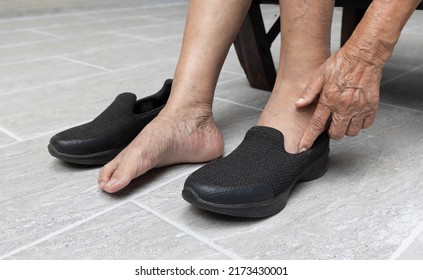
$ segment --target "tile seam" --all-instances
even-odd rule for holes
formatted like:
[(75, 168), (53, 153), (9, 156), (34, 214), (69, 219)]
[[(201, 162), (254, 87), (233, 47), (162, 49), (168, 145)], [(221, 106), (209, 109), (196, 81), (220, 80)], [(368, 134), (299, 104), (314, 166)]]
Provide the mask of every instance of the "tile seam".
[(380, 84), (380, 88), (381, 88), (386, 85), (390, 83), (407, 75), (422, 68), (423, 66), (423, 65), (418, 65), (420, 66), (416, 66), (404, 72), (389, 79), (385, 81)]
[(132, 203), (149, 212), (160, 219), (178, 229), (197, 240), (206, 245), (221, 253), (227, 257), (231, 259), (239, 260), (242, 259), (240, 256), (214, 243), (210, 240), (208, 238), (204, 237), (185, 227), (175, 222), (161, 214), (148, 207), (137, 201), (133, 200), (131, 200)]
[(63, 38), (65, 37), (61, 36), (51, 33), (39, 30), (34, 28), (29, 28), (31, 29), (26, 29), (29, 31), (40, 34), (52, 37), (58, 39), (65, 39)]
[(2, 132), (15, 140), (19, 142), (23, 141), (23, 139), (22, 138), (18, 136), (14, 133), (5, 128), (0, 126), (0, 132)]
[(223, 102), (229, 103), (231, 104), (240, 106), (251, 109), (262, 112), (263, 110), (259, 108), (252, 106), (247, 105), (236, 102), (222, 98), (218, 97), (215, 97), (215, 99)]
[(30, 41), (18, 43), (9, 44), (1, 45), (0, 48), (10, 48), (14, 47), (27, 46), (33, 44), (45, 42), (53, 42), (59, 40), (55, 38), (50, 38), (48, 39), (43, 39)]
[(421, 233), (423, 233), (423, 221), (422, 221), (411, 231), (410, 235), (403, 240), (400, 245), (394, 253), (390, 256), (389, 260), (393, 260), (397, 259), (408, 249)]
[(166, 181), (159, 184), (158, 186), (131, 198), (122, 201), (101, 211), (97, 212), (86, 218), (66, 226), (34, 241), (18, 248), (0, 256), (0, 260), (8, 258), (21, 252), (25, 250), (33, 247), (45, 241), (47, 241), (61, 234), (73, 229), (94, 219), (119, 207), (128, 203), (142, 195), (144, 195), (149, 192), (164, 186), (184, 176), (193, 170), (191, 170), (178, 175)]
[(58, 58), (65, 60), (69, 62), (71, 62), (82, 65), (98, 69), (104, 71), (109, 72), (113, 72), (113, 70), (100, 66), (93, 64), (85, 62), (71, 58), (63, 56), (58, 56)]
[[(51, 55), (43, 56), (36, 58), (19, 60), (11, 62), (5, 62), (1, 63), (0, 61), (0, 66), (6, 66), (16, 64), (29, 63), (46, 59), (58, 58), (56, 57), (62, 56), (62, 57), (74, 55), (82, 53), (80, 51), (76, 51), (74, 52), (69, 52), (61, 54), (55, 55)], [(88, 51), (87, 51), (83, 53), (89, 54), (101, 51), (109, 50), (122, 47), (128, 47), (133, 45), (140, 44), (139, 39), (137, 42), (133, 42), (129, 43), (121, 44), (109, 47), (95, 49)], [(106, 34), (117, 35), (119, 34), (113, 34), (110, 32), (102, 32), (104, 33), (99, 33), (94, 35), (102, 35)], [(84, 36), (78, 36), (74, 37), (68, 37), (68, 39), (77, 38), (86, 37)], [(2, 48), (0, 45), (0, 49)], [(121, 36), (120, 33), (119, 36)], [(53, 40), (55, 39), (50, 39)]]
[(25, 250), (33, 247), (45, 241), (47, 241), (57, 236), (75, 228), (96, 218), (117, 208), (129, 202), (129, 200), (126, 200), (107, 208), (88, 217), (84, 219), (71, 224), (53, 232), (42, 237), (30, 243), (13, 250), (1, 256), (0, 255), (0, 260), (2, 260), (13, 256)]
[(385, 105), (389, 107), (393, 107), (399, 109), (405, 110), (418, 113), (423, 113), (423, 110), (420, 110), (406, 107), (398, 105), (382, 102), (380, 102), (380, 104)]
[[(143, 41), (152, 42), (156, 42), (156, 40), (151, 39), (140, 36), (135, 36), (130, 34), (122, 33), (121, 32), (125, 30), (113, 30), (115, 31), (110, 31), (109, 34), (118, 35), (124, 37), (126, 37), (137, 40), (142, 42)], [(124, 29), (127, 30), (132, 30), (130, 29)]]
[(0, 146), (0, 149), (3, 148), (19, 143), (28, 141), (43, 137), (50, 134), (57, 133), (66, 129), (72, 128), (72, 127), (80, 125), (85, 123), (89, 121), (84, 121), (86, 122), (77, 123), (70, 126), (67, 126), (63, 128), (50, 131), (37, 135), (32, 137), (21, 139), (21, 141), (16, 142), (7, 144)]
[[(86, 78), (90, 78), (107, 74), (111, 73), (109, 72), (101, 72), (103, 73), (99, 73), (87, 75), (79, 77), (72, 78), (46, 84), (35, 86), (17, 90), (7, 92), (3, 94), (0, 94), (0, 98), (2, 96), (7, 96), (18, 93), (23, 92), (30, 90), (39, 89), (48, 86), (57, 85), (63, 83), (71, 82)], [(119, 69), (113, 70), (112, 71), (113, 73), (125, 71), (133, 69), (140, 67), (152, 65), (161, 63), (175, 59), (174, 57), (166, 59), (152, 61), (127, 67)], [(58, 58), (57, 56), (54, 58)], [(49, 57), (52, 58), (54, 57)]]

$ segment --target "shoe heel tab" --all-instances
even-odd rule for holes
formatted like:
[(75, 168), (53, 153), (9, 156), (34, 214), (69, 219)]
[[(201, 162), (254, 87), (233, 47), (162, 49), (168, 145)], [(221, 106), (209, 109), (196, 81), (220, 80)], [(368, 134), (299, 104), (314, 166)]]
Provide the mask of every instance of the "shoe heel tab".
[(170, 95), (171, 90), (173, 82), (173, 79), (166, 79), (162, 87), (155, 95), (156, 96), (158, 100), (164, 99), (167, 100)]

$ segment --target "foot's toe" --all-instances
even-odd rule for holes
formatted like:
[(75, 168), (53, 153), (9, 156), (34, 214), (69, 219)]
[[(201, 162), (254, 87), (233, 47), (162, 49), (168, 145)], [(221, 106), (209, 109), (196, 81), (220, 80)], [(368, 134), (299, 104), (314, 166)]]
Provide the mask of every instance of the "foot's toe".
[(118, 166), (118, 161), (116, 157), (115, 159), (111, 161), (105, 165), (101, 168), (98, 177), (98, 184), (100, 188), (104, 188), (104, 187), (106, 184), (111, 178)]
[(124, 150), (111, 162), (106, 165), (101, 171), (99, 177), (99, 181), (105, 182), (102, 188), (105, 192), (112, 193), (116, 192), (127, 186), (131, 181), (133, 179), (141, 175), (147, 171), (152, 168), (146, 164), (147, 160), (141, 156), (136, 150), (134, 151), (133, 147), (129, 146)]

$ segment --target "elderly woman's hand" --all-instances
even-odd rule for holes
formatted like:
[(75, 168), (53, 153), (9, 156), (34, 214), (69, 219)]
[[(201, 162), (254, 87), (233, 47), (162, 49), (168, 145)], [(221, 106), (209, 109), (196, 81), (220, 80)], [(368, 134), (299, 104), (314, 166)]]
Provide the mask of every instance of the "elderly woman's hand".
[(303, 107), (317, 101), (317, 107), (307, 129), (299, 143), (299, 150), (303, 151), (310, 148), (317, 137), (325, 130), (329, 127), (329, 134), (332, 139), (342, 139), (345, 135), (352, 136), (357, 135), (361, 129), (370, 127), (374, 121), (378, 106), (381, 75), (383, 63), (377, 59), (369, 60), (361, 52), (350, 46), (347, 44), (335, 53), (322, 65), (309, 82), (302, 97), (296, 103), (297, 107)]
[(405, 24), (417, 6), (423, 0), (373, 0), (361, 21), (347, 42), (339, 51), (335, 53), (321, 66), (307, 86), (303, 96), (295, 104), (300, 108), (308, 105), (315, 101), (318, 104), (308, 127), (299, 143), (299, 150), (302, 151), (311, 147), (316, 138), (329, 126), (329, 135), (335, 139), (340, 139), (346, 135), (352, 136), (357, 135), (362, 128), (368, 128), (374, 121), (379, 99), (379, 91), (382, 68), (392, 54), (393, 49)]

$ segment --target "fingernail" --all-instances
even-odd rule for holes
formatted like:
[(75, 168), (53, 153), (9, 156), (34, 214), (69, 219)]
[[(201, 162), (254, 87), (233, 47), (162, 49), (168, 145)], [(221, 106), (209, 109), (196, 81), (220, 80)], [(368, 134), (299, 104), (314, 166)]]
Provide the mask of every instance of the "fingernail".
[(303, 147), (304, 148), (301, 148), (299, 152), (301, 153), (306, 151), (307, 149)]
[(301, 98), (299, 99), (294, 103), (302, 103), (306, 100), (303, 98)]

